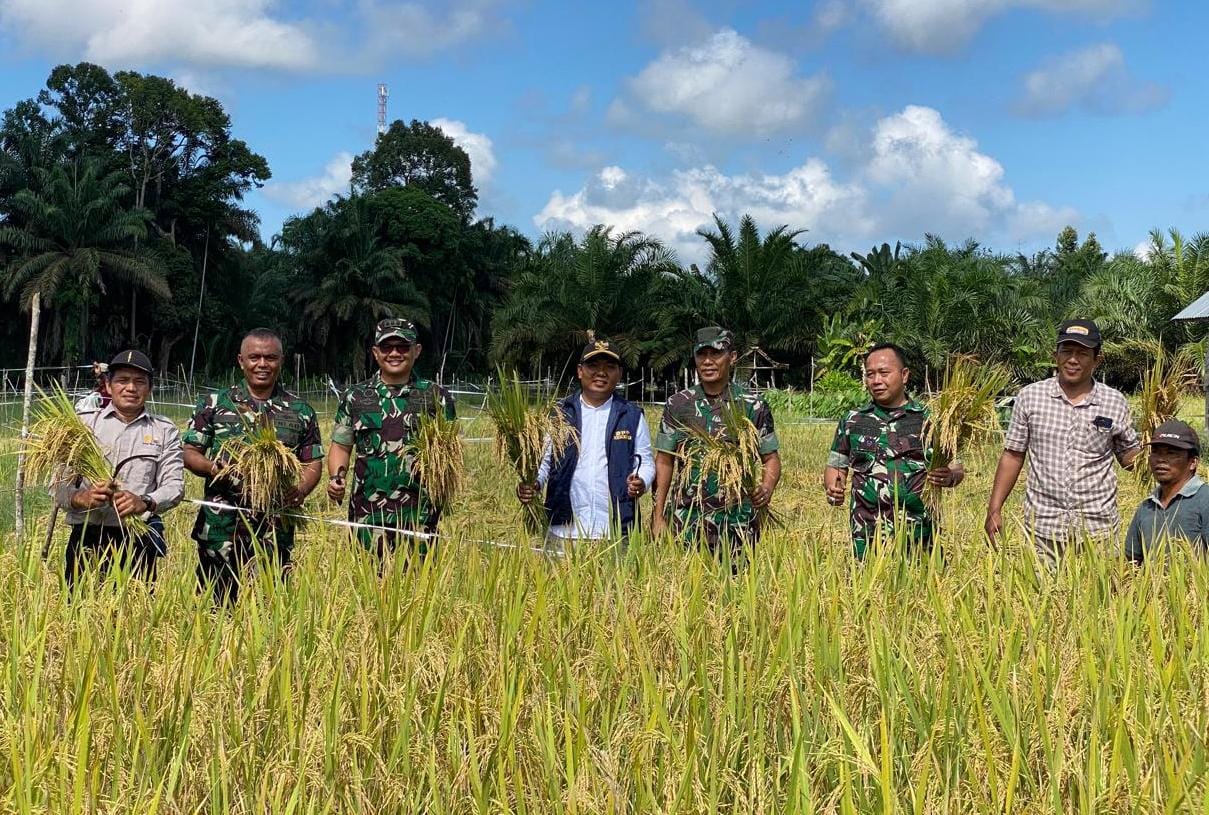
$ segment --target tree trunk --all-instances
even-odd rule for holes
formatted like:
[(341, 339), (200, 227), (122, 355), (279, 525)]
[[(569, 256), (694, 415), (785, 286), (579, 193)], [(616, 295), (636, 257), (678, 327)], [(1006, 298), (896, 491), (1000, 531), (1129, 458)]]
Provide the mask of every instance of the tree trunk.
[(17, 546), (24, 546), (24, 495), (26, 459), (25, 452), (25, 442), (29, 433), (29, 422), (32, 402), (33, 380), (37, 351), (41, 305), (39, 292), (35, 292), (31, 300), (30, 321), (30, 335), (25, 376), (21, 431), (20, 435), (22, 443), (19, 449), (15, 482), (15, 527)]
[(192, 387), (201, 316), (204, 299), (206, 275), (208, 260), (208, 251), (210, 232), (209, 226), (207, 226), (205, 240), (199, 292), (199, 296), (189, 371), (189, 382)]

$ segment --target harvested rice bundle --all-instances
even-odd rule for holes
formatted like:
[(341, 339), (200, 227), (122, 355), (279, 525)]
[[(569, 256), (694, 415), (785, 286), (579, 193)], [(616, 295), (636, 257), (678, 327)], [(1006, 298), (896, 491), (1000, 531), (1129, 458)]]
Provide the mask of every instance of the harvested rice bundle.
[[(561, 456), (576, 438), (575, 429), (569, 425), (562, 413), (548, 400), (534, 403), (514, 373), (510, 378), (499, 372), (500, 386), (488, 399), (487, 410), (496, 428), (496, 451), (501, 461), (512, 466), (523, 484), (536, 484), (541, 461), (548, 443), (555, 458)], [(547, 524), (544, 507), (536, 500), (523, 505), (526, 529), (535, 534), (543, 533)]]
[[(933, 470), (949, 466), (971, 442), (991, 439), (1000, 429), (997, 410), (997, 399), (1011, 382), (1011, 374), (1003, 367), (996, 364), (982, 364), (974, 356), (958, 355), (950, 363), (941, 388), (928, 399), (930, 418), (925, 434), (925, 448), (931, 448), (932, 454), (929, 466)], [(930, 484), (925, 497), (931, 509), (936, 510), (939, 506), (939, 488)]]
[(414, 473), (432, 504), (439, 509), (447, 507), (455, 498), (465, 478), (464, 450), (458, 422), (445, 416), (443, 411), (439, 410), (433, 414), (422, 414), (409, 444), (414, 458)]
[[(696, 425), (686, 425), (686, 439), (678, 454), (680, 460), (675, 477), (679, 491), (692, 491), (703, 510), (706, 494), (721, 499), (726, 509), (734, 509), (750, 498), (763, 479), (763, 466), (759, 448), (759, 431), (747, 416), (743, 404), (734, 400), (725, 402), (721, 410), (721, 433), (713, 434)], [(781, 523), (769, 505), (755, 510), (755, 523), (763, 528)]]
[(301, 478), (303, 467), (292, 451), (279, 440), (268, 414), (258, 413), (254, 419), (246, 420), (245, 435), (227, 441), (222, 448), (224, 462), (217, 473), (218, 477), (231, 478), (241, 484), (244, 498), (249, 509), (256, 513), (264, 514), (278, 512), (283, 508), (286, 498)]
[[(39, 400), (35, 406), (28, 436), (25, 442), (25, 451), (28, 475), (31, 481), (45, 481), (55, 486), (77, 477), (92, 485), (113, 484), (115, 491), (122, 488), (113, 465), (109, 462), (92, 432), (76, 412), (72, 398), (56, 384), (49, 394), (39, 389)], [(122, 521), (126, 534), (137, 536), (150, 532), (147, 524), (140, 516), (129, 516)]]

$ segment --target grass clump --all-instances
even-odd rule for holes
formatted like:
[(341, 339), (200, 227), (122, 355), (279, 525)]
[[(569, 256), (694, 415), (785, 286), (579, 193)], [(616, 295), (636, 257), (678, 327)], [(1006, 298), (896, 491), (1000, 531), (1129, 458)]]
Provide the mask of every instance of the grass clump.
[[(121, 481), (92, 432), (76, 411), (72, 398), (57, 384), (49, 394), (39, 389), (39, 398), (33, 409), (32, 419), (25, 445), (27, 473), (30, 482), (46, 482), (53, 488), (79, 477), (88, 484), (98, 486), (110, 484), (115, 491), (122, 489)], [(130, 535), (138, 536), (149, 532), (148, 524), (139, 516), (133, 515), (122, 519), (123, 530)]]
[(416, 430), (409, 443), (414, 459), (414, 472), (425, 493), (436, 508), (442, 509), (450, 505), (460, 490), (465, 477), (464, 447), (457, 419), (448, 419), (442, 411), (430, 414), (426, 413), (420, 416)]
[(244, 499), (249, 509), (258, 514), (278, 513), (284, 506), (287, 497), (301, 478), (303, 467), (292, 451), (278, 439), (270, 417), (259, 412), (254, 418), (245, 420), (244, 436), (228, 439), (221, 448), (223, 464), (219, 468), (218, 477), (231, 478), (241, 484)]
[[(575, 442), (576, 433), (550, 399), (533, 401), (515, 373), (508, 377), (500, 372), (500, 386), (487, 400), (487, 410), (495, 427), (496, 451), (500, 460), (513, 468), (521, 482), (525, 484), (536, 484), (541, 461), (548, 444), (555, 460), (559, 457)], [(548, 524), (544, 507), (536, 500), (523, 505), (525, 527), (530, 533), (541, 534)]]

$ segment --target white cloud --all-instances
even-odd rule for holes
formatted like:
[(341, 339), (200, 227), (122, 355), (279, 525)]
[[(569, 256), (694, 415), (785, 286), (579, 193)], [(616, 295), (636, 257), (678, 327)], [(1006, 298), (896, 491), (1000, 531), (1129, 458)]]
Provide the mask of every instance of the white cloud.
[(267, 0), (0, 0), (0, 28), (12, 31), (23, 45), (39, 46), (57, 52), (78, 54), (90, 61), (108, 65), (165, 61), (196, 65), (297, 70), (313, 68), (318, 64), (321, 52), (313, 38), (301, 25), (270, 16), (271, 3)]
[(902, 47), (911, 51), (936, 54), (951, 52), (966, 44), (993, 15), (1015, 9), (1028, 9), (1057, 13), (1075, 13), (1102, 21), (1142, 8), (1148, 0), (862, 0), (880, 26)]
[(870, 239), (919, 239), (926, 231), (957, 240), (969, 236), (1018, 243), (1051, 239), (1064, 224), (1080, 222), (1076, 210), (1036, 201), (1019, 202), (1004, 180), (1004, 169), (995, 159), (979, 151), (974, 139), (954, 132), (935, 109), (911, 106), (897, 114), (880, 119), (866, 136), (865, 160), (846, 181), (837, 178), (823, 160), (811, 157), (783, 174), (724, 174), (711, 164), (675, 172), (664, 178), (640, 178), (615, 165), (600, 170), (583, 188), (569, 195), (556, 191), (533, 220), (538, 228), (582, 231), (598, 223), (647, 232), (663, 239), (687, 260), (700, 260), (706, 250), (695, 230), (711, 224), (713, 212), (731, 221), (748, 212), (766, 229), (784, 224), (809, 230), (806, 240), (859, 249)]
[(9, 32), (22, 47), (119, 67), (166, 63), (178, 66), (225, 67), (335, 73), (375, 66), (405, 57), (424, 57), (494, 33), (503, 27), (494, 11), (498, 0), (449, 0), (445, 2), (389, 2), (385, 0), (330, 0), (316, 7), (327, 16), (301, 19), (286, 13), (294, 5), (280, 0), (0, 0), (0, 29)]
[(713, 212), (733, 221), (747, 212), (765, 227), (787, 224), (794, 228), (807, 227), (833, 234), (863, 235), (871, 226), (865, 211), (863, 193), (858, 187), (836, 183), (823, 161), (812, 159), (782, 175), (726, 175), (711, 165), (676, 172), (664, 180), (634, 178), (618, 166), (604, 167), (584, 188), (569, 196), (556, 191), (533, 222), (541, 229), (567, 229), (579, 232), (601, 222), (625, 231), (639, 230), (658, 236), (672, 246), (684, 260), (701, 260), (704, 254), (703, 241), (695, 234), (697, 229), (713, 224)]
[[(785, 55), (757, 46), (733, 30), (723, 28), (702, 44), (665, 52), (628, 82), (629, 91), (638, 104), (651, 112), (684, 116), (697, 125), (719, 133), (760, 135), (809, 122), (817, 113), (830, 83), (823, 77), (802, 77), (797, 75), (795, 62)], [(621, 121), (628, 106), (618, 100), (610, 111), (610, 120)]]
[(500, 27), (493, 0), (451, 0), (445, 3), (403, 2), (382, 2), (378, 0), (359, 0), (359, 10), (366, 27), (368, 52), (378, 58), (389, 58), (393, 56), (424, 57), (488, 35)]
[(299, 210), (311, 209), (320, 206), (337, 194), (347, 194), (349, 190), (353, 157), (351, 153), (342, 151), (336, 154), (326, 165), (322, 174), (312, 178), (289, 182), (268, 182), (264, 188), (264, 195), (271, 200)]
[(1030, 116), (1046, 116), (1059, 115), (1077, 107), (1098, 115), (1124, 115), (1140, 113), (1162, 106), (1168, 100), (1168, 91), (1157, 84), (1136, 79), (1129, 73), (1121, 49), (1113, 43), (1101, 43), (1056, 57), (1024, 78), (1024, 94), (1018, 105), (1020, 112)]
[(497, 164), (492, 140), (484, 134), (470, 131), (463, 122), (442, 118), (431, 119), (430, 124), (439, 128), (467, 153), (471, 161), (472, 177), (475, 183), (481, 185), (489, 183), (494, 174)]
[(994, 158), (979, 151), (975, 139), (953, 132), (935, 109), (909, 105), (902, 112), (879, 120), (874, 127), (871, 158), (864, 170), (865, 179), (883, 193), (882, 226), (906, 235), (939, 230), (951, 235), (981, 235), (1003, 231), (1016, 240), (1053, 231), (1076, 217), (1070, 209), (1056, 209), (1037, 202), (1018, 204), (1011, 188), (1004, 183), (1004, 168)]

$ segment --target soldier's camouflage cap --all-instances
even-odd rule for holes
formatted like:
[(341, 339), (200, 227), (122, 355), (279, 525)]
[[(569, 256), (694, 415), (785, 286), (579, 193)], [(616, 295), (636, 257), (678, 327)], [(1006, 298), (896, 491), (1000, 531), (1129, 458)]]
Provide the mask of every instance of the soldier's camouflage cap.
[(734, 337), (732, 332), (718, 326), (709, 326), (698, 330), (693, 350), (694, 354), (703, 349), (708, 347), (724, 351), (733, 349), (734, 343)]
[(414, 324), (403, 318), (387, 318), (377, 322), (374, 344), (379, 345), (387, 339), (392, 338), (398, 338), (410, 342), (416, 342), (418, 336)]

